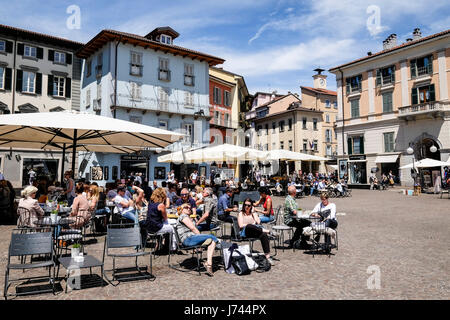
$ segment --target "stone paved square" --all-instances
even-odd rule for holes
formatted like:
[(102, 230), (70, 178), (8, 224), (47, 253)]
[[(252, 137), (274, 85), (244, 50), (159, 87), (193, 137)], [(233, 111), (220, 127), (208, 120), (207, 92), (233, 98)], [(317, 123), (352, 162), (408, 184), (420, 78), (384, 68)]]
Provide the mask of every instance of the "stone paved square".
[[(185, 273), (170, 269), (167, 265), (167, 256), (158, 256), (154, 261), (153, 270), (157, 280), (122, 283), (116, 287), (110, 286), (59, 293), (55, 296), (46, 294), (16, 298), (16, 300), (30, 299), (34, 300), (123, 299), (149, 299), (153, 300), (186, 299), (215, 299), (238, 300), (268, 299), (279, 300), (338, 299), (441, 299), (446, 300), (450, 298), (450, 267), (449, 254), (450, 200), (433, 195), (423, 194), (417, 197), (400, 194), (401, 189), (392, 189), (385, 191), (356, 190), (351, 198), (330, 199), (337, 204), (338, 215), (339, 249), (330, 257), (322, 255), (310, 256), (298, 250), (278, 250), (276, 265), (267, 273), (253, 273), (247, 276), (230, 275), (219, 269), (212, 279), (205, 274)], [(12, 226), (0, 226), (0, 269), (4, 274)], [(380, 289), (369, 290), (367, 282), (372, 273), (367, 272), (370, 266), (378, 266), (380, 271)], [(86, 246), (87, 253), (101, 258), (104, 237), (100, 237), (98, 243)], [(311, 210), (318, 201), (318, 197), (307, 197), (297, 200), (302, 208)], [(279, 205), (284, 198), (275, 197), (275, 205)], [(4, 276), (0, 281), (3, 295)], [(261, 250), (259, 241), (254, 248)], [(112, 267), (109, 259), (106, 268)], [(175, 256), (178, 260), (184, 256)], [(60, 275), (65, 272), (61, 269)]]

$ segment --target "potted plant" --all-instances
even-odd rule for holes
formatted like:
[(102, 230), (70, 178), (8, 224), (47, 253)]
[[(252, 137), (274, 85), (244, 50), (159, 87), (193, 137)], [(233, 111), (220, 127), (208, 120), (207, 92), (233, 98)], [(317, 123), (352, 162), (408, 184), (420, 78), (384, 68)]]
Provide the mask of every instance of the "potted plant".
[(58, 212), (57, 210), (52, 210), (50, 216), (52, 223), (56, 223), (57, 222)]
[(81, 245), (77, 243), (76, 243), (72, 245), (71, 250), (71, 257), (74, 258), (79, 256), (80, 250)]

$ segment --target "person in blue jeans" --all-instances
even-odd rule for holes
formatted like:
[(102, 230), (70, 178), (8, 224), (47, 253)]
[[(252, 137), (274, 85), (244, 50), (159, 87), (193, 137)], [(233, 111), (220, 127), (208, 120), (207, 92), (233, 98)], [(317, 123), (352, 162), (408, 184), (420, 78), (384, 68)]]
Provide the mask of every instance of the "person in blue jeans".
[(123, 186), (119, 186), (117, 189), (117, 194), (116, 196), (113, 200), (116, 207), (119, 213), (124, 217), (132, 221), (136, 224), (138, 224), (138, 216), (134, 207), (134, 203), (132, 199), (130, 199), (126, 194), (125, 196), (126, 190), (127, 189)]
[(178, 219), (176, 228), (179, 236), (180, 240), (184, 246), (193, 246), (200, 245), (207, 246), (207, 262), (202, 264), (205, 267), (206, 271), (209, 276), (213, 276), (212, 263), (212, 259), (216, 245), (219, 241), (214, 235), (208, 234), (200, 234), (200, 231), (196, 227), (193, 221), (190, 217), (192, 214), (192, 209), (190, 205), (186, 203), (181, 206), (181, 213)]

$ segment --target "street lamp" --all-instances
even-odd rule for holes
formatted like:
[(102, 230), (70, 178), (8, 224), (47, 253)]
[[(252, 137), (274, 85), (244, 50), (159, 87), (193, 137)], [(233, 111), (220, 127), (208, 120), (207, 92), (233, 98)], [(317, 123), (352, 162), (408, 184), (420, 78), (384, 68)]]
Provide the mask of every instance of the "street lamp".
[(408, 150), (406, 150), (409, 155), (413, 155), (413, 169), (412, 176), (414, 180), (414, 189), (416, 186), (416, 178), (417, 174), (415, 170), (415, 161), (414, 150), (411, 146), (406, 149)]

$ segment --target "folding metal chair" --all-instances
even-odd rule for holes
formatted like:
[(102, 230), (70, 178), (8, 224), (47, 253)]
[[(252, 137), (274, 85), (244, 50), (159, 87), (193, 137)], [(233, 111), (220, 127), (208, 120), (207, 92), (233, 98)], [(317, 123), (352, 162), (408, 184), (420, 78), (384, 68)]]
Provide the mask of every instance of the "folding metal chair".
[[(8, 296), (15, 296), (39, 293), (47, 293), (51, 292), (55, 295), (55, 268), (52, 232), (40, 232), (44, 230), (48, 230), (48, 228), (30, 228), (28, 229), (14, 229), (12, 234), (8, 252), (8, 260), (5, 274), (4, 297), (6, 301)], [(31, 280), (43, 279), (48, 278), (44, 276), (36, 277), (31, 277), (14, 279), (10, 279), (9, 276), (11, 270), (19, 270), (36, 269), (39, 268), (49, 268), (48, 280), (51, 285), (51, 289), (41, 289), (36, 291), (22, 292), (16, 292), (16, 294), (8, 294), (8, 287), (14, 282), (28, 280), (24, 283), (31, 283)], [(42, 255), (45, 260), (34, 263), (32, 259), (31, 259), (30, 263), (11, 264), (11, 257), (21, 257), (32, 256), (34, 255)]]
[[(207, 248), (208, 247), (201, 244), (193, 246), (186, 246), (182, 243), (178, 233), (177, 227), (178, 226), (174, 225), (174, 231), (177, 242), (177, 246), (179, 250), (191, 252), (192, 255), (191, 258), (194, 258), (194, 255), (196, 255), (197, 265), (196, 271), (197, 269), (199, 277), (201, 274), (200, 269), (201, 271), (201, 267), (200, 263), (202, 259), (203, 249)], [(192, 270), (181, 269), (181, 263), (178, 264), (179, 266), (171, 264), (170, 262), (170, 258), (171, 254), (169, 254), (169, 267), (176, 270), (184, 272), (188, 272)]]
[[(152, 273), (152, 256), (151, 252), (146, 252), (145, 247), (142, 243), (142, 239), (139, 225), (133, 224), (123, 224), (115, 225), (111, 224), (107, 226), (107, 236), (106, 234), (103, 255), (103, 265), (105, 262), (105, 256), (112, 257), (113, 261), (113, 268), (110, 270), (104, 270), (104, 276), (113, 286), (117, 286), (122, 281), (138, 280), (143, 279), (153, 280), (157, 278)], [(135, 258), (135, 266), (130, 268), (116, 268), (116, 258)], [(138, 257), (149, 255), (150, 274), (147, 272), (143, 273), (138, 265)], [(117, 275), (127, 271), (137, 271), (138, 275), (131, 274), (127, 275)], [(106, 272), (112, 272), (112, 280), (110, 280), (106, 274)], [(134, 249), (127, 252), (121, 252), (125, 248), (132, 248)], [(148, 264), (143, 268), (148, 271)], [(111, 281), (117, 281), (116, 285)]]

